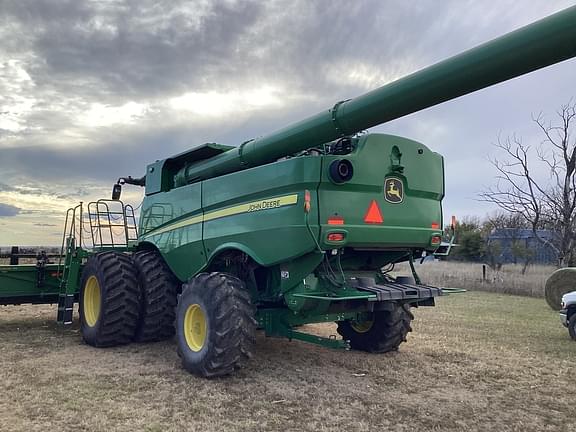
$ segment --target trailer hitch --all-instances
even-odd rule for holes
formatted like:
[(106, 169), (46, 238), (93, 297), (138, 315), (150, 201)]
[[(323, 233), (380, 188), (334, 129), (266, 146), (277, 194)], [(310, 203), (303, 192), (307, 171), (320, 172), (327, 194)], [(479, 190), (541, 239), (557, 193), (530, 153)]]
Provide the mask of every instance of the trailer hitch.
[(350, 346), (349, 341), (338, 339), (335, 335), (331, 335), (328, 337), (324, 337), (289, 329), (287, 332), (286, 336), (290, 341), (293, 339), (315, 344), (325, 347), (335, 349), (342, 349), (349, 350)]

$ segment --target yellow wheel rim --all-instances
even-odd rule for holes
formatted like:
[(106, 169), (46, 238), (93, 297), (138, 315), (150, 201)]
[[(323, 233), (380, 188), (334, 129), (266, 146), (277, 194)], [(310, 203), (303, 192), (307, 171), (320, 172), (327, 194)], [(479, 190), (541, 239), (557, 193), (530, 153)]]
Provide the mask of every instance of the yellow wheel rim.
[(355, 332), (359, 333), (364, 333), (368, 332), (373, 326), (374, 322), (373, 318), (368, 320), (358, 321), (352, 320), (350, 321), (350, 325)]
[(200, 351), (204, 346), (206, 338), (206, 331), (207, 327), (205, 314), (200, 305), (196, 304), (192, 304), (187, 308), (184, 319), (184, 335), (189, 348), (193, 351), (196, 352)]
[(87, 325), (91, 327), (94, 327), (99, 318), (101, 306), (101, 292), (99, 283), (97, 277), (92, 275), (88, 279), (85, 285), (83, 300), (83, 306), (84, 318)]

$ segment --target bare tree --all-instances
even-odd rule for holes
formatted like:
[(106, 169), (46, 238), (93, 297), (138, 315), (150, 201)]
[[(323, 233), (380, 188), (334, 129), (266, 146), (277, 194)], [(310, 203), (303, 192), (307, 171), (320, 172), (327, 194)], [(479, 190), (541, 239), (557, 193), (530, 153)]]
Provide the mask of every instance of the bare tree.
[[(524, 274), (535, 256), (534, 251), (527, 246), (527, 241), (523, 235), (523, 231), (531, 228), (525, 218), (519, 214), (500, 211), (487, 216), (483, 223), (482, 229), (486, 240), (486, 262), (495, 270), (504, 263), (504, 258), (503, 254), (507, 252), (516, 265), (520, 260), (523, 263), (522, 274)], [(491, 235), (496, 234), (500, 235), (498, 239), (491, 239)]]
[[(514, 135), (503, 140), (499, 138), (496, 147), (504, 153), (504, 159), (492, 158), (491, 162), (498, 171), (497, 183), (479, 195), (481, 200), (494, 203), (506, 212), (523, 218), (533, 231), (534, 235), (542, 244), (546, 244), (556, 252), (559, 266), (576, 264), (576, 255), (574, 248), (576, 241), (576, 149), (575, 131), (576, 127), (576, 104), (572, 101), (558, 109), (555, 122), (546, 121), (542, 113), (532, 119), (545, 137), (538, 146), (525, 145), (520, 138)], [(540, 237), (538, 230), (545, 228), (555, 231), (555, 235), (552, 239)]]

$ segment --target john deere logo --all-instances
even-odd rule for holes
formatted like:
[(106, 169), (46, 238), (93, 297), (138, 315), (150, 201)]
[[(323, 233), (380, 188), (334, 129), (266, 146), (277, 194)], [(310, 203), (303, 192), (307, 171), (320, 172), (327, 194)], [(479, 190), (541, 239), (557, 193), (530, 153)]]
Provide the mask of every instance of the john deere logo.
[(385, 181), (385, 198), (387, 202), (394, 203), (401, 203), (403, 200), (403, 184), (401, 180), (397, 178), (387, 178)]

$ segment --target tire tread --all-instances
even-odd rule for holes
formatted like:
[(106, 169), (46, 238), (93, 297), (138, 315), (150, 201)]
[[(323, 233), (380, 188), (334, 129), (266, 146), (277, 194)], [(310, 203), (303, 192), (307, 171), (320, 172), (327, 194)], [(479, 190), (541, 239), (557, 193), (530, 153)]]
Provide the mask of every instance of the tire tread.
[[(137, 326), (140, 294), (138, 289), (136, 273), (129, 256), (119, 252), (111, 251), (96, 254), (89, 258), (83, 273), (83, 281), (81, 285), (83, 287), (88, 276), (99, 273), (99, 282), (101, 286), (101, 312), (97, 324), (97, 330), (88, 337), (83, 333), (84, 339), (88, 344), (98, 347), (108, 347), (126, 344), (131, 342)], [(80, 307), (81, 320), (83, 320), (82, 301)]]
[(154, 250), (136, 252), (132, 258), (138, 273), (138, 278), (141, 300), (138, 323), (134, 339), (138, 342), (148, 342), (164, 340), (173, 336), (175, 332), (174, 322), (177, 297), (180, 286), (180, 282), (169, 268), (160, 254)]
[(346, 340), (350, 342), (351, 348), (374, 353), (383, 353), (398, 350), (400, 344), (406, 341), (407, 334), (412, 331), (411, 322), (414, 317), (407, 304), (395, 304), (394, 308), (390, 311), (380, 311), (375, 313), (374, 324), (372, 328), (365, 333), (359, 333), (354, 330), (349, 321), (342, 321), (338, 322), (337, 332)]
[[(180, 347), (181, 336), (179, 339), (178, 353), (182, 359), (184, 368), (190, 372), (208, 378), (226, 375), (243, 366), (252, 356), (255, 340), (256, 321), (255, 317), (255, 309), (242, 281), (234, 276), (224, 273), (215, 272), (199, 274), (184, 285), (181, 300), (190, 294), (204, 298), (209, 309), (208, 315), (212, 316), (213, 337), (207, 337), (208, 353), (197, 361), (184, 353), (187, 347)], [(179, 307), (188, 307), (182, 303)]]

